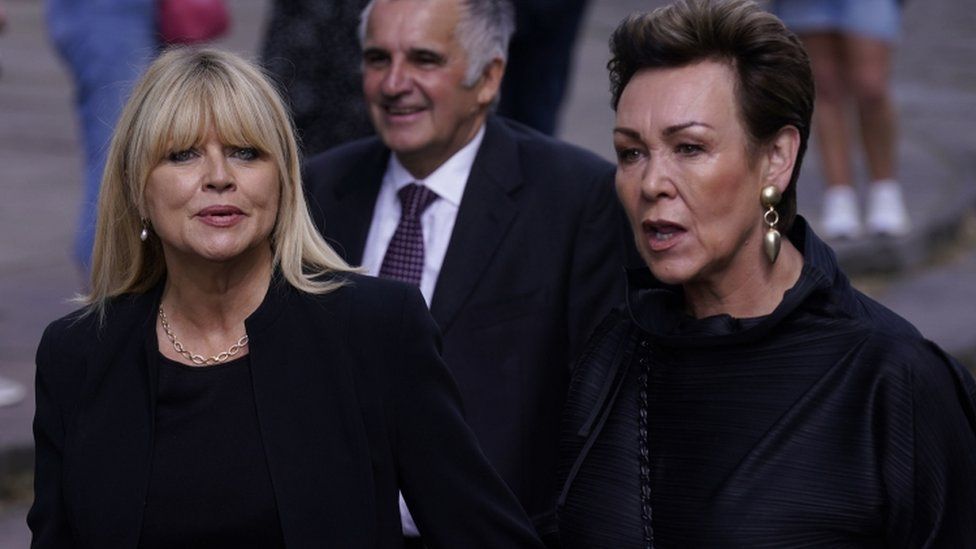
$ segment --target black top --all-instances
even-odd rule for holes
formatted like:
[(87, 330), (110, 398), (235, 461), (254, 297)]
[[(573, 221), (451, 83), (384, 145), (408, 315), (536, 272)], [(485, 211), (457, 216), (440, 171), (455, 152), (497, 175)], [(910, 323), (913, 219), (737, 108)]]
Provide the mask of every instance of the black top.
[[(302, 293), (276, 274), (259, 308), (245, 320), (254, 405), (282, 534), (288, 549), (398, 549), (403, 543), (397, 493), (404, 494), (428, 548), (540, 548), (524, 510), (486, 460), (464, 419), (458, 391), (437, 351), (437, 331), (419, 289), (401, 283), (350, 273), (332, 273), (344, 286), (326, 294)], [(48, 325), (37, 351), (34, 502), (27, 516), (34, 549), (131, 549), (139, 546), (153, 470), (160, 372), (156, 326), (163, 283), (143, 294), (128, 294), (109, 300), (104, 317), (81, 310)]]
[(284, 547), (283, 539), (256, 413), (248, 355), (222, 364), (203, 367), (188, 366), (160, 356), (159, 380), (154, 445), (147, 501), (139, 547), (143, 549), (180, 547), (195, 548)]
[(574, 547), (659, 547), (969, 547), (976, 539), (976, 385), (964, 369), (895, 314), (853, 289), (837, 268), (833, 254), (799, 219), (791, 237), (804, 256), (802, 276), (770, 316), (744, 321), (723, 315), (697, 320), (683, 315), (681, 290), (652, 282), (647, 275), (633, 280), (629, 309), (612, 315), (601, 328), (574, 374), (562, 435), (560, 526), (564, 545)]

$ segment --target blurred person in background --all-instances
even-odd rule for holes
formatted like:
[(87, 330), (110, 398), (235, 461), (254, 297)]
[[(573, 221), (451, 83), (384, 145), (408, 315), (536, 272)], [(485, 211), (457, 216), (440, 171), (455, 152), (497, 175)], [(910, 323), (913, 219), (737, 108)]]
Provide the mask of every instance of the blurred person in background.
[(415, 511), (418, 526), (431, 548), (484, 547), (541, 548), (525, 512), (486, 459), (464, 419), (456, 386), (438, 353), (438, 332), (416, 287), (355, 274), (315, 231), (303, 198), (298, 152), (290, 119), (279, 95), (256, 67), (231, 54), (209, 49), (169, 50), (149, 67), (123, 112), (110, 148), (99, 207), (91, 285), (85, 307), (48, 325), (37, 351), (35, 438), (35, 499), (28, 516), (34, 548), (151, 548), (402, 547), (398, 489)]
[(646, 268), (632, 272), (627, 305), (606, 317), (575, 367), (565, 410), (561, 439), (559, 519), (561, 540), (566, 548), (731, 547), (973, 547), (976, 531), (976, 385), (966, 370), (902, 318), (850, 286), (832, 251), (796, 213), (796, 184), (809, 137), (814, 100), (813, 72), (799, 39), (775, 17), (750, 0), (687, 0), (625, 19), (611, 37), (610, 78), (616, 121), (612, 139), (617, 155), (616, 186)]
[(156, 0), (46, 0), (46, 20), (51, 41), (69, 69), (74, 85), (74, 98), (79, 127), (84, 169), (83, 176), (84, 186), (73, 250), (73, 256), (82, 272), (87, 272), (90, 266), (95, 227), (96, 207), (101, 179), (111, 135), (122, 108), (137, 79), (157, 53), (159, 46), (156, 30)]
[(498, 114), (525, 124), (545, 134), (554, 135), (557, 128), (559, 113), (565, 97), (570, 74), (575, 43), (588, 0), (519, 0), (514, 3), (516, 19), (516, 28), (509, 47), (509, 57), (500, 95)]
[[(0, 377), (0, 406), (7, 406), (16, 404), (22, 401), (25, 395), (24, 387), (19, 383), (8, 378)], [(7, 17), (4, 3), (0, 0), (0, 33), (4, 32), (7, 22)]]
[(368, 0), (274, 0), (271, 5), (271, 15), (265, 31), (261, 54), (262, 63), (282, 86), (295, 121), (298, 139), (304, 156), (311, 156), (341, 144), (373, 133), (362, 92), (361, 49), (357, 34), (360, 14)]
[[(772, 9), (802, 40), (811, 60), (817, 91), (817, 100), (813, 125), (826, 184), (819, 227), (826, 238), (854, 238), (863, 235), (865, 226), (870, 235), (902, 236), (910, 229), (909, 217), (901, 188), (896, 178), (897, 158), (897, 117), (890, 88), (890, 79), (893, 50), (900, 24), (900, 3), (896, 0), (773, 0)], [(852, 155), (858, 144), (863, 151), (870, 179), (866, 203), (866, 214), (862, 222), (860, 202), (856, 191)], [(851, 106), (856, 112), (859, 132), (851, 132), (848, 113)]]

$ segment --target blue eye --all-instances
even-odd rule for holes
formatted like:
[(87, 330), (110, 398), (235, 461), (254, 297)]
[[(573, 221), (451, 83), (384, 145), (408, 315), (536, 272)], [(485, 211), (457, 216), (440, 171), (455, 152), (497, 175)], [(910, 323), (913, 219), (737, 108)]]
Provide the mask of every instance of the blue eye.
[(257, 159), (260, 155), (259, 151), (255, 148), (251, 147), (243, 147), (235, 149), (233, 156), (239, 159), (248, 161)]
[(167, 155), (167, 159), (172, 162), (179, 163), (185, 162), (190, 160), (196, 156), (196, 151), (193, 149), (184, 149), (186, 150), (176, 151), (172, 152)]

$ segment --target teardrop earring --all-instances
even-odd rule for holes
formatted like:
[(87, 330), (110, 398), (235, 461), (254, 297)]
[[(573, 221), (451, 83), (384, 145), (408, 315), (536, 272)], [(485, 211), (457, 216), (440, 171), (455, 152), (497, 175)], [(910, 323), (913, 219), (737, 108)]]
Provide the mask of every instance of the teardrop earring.
[(139, 235), (139, 237), (142, 242), (146, 242), (149, 236), (148, 225), (147, 219), (141, 219), (142, 225), (142, 229)]
[(771, 263), (775, 263), (779, 253), (781, 245), (781, 235), (776, 228), (779, 221), (779, 215), (775, 208), (781, 199), (781, 194), (779, 189), (773, 185), (768, 185), (761, 190), (761, 204), (766, 209), (763, 215), (763, 220), (767, 227), (763, 242), (763, 247), (764, 251)]

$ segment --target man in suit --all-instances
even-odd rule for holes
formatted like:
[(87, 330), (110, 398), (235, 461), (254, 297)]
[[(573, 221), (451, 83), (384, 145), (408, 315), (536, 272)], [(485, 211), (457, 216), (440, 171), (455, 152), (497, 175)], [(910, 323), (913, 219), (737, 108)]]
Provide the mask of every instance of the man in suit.
[(613, 191), (613, 166), (597, 156), (490, 114), (504, 72), (507, 44), (513, 29), (512, 7), (504, 0), (373, 0), (363, 12), (363, 88), (377, 136), (350, 143), (312, 158), (306, 166), (306, 185), (318, 227), (351, 264), (362, 264), (369, 273), (399, 278), (419, 285), (443, 334), (443, 354), (461, 389), (469, 421), (490, 461), (509, 484), (543, 535), (550, 534), (556, 487), (554, 477), (559, 419), (573, 359), (592, 329), (623, 295), (624, 224)]

